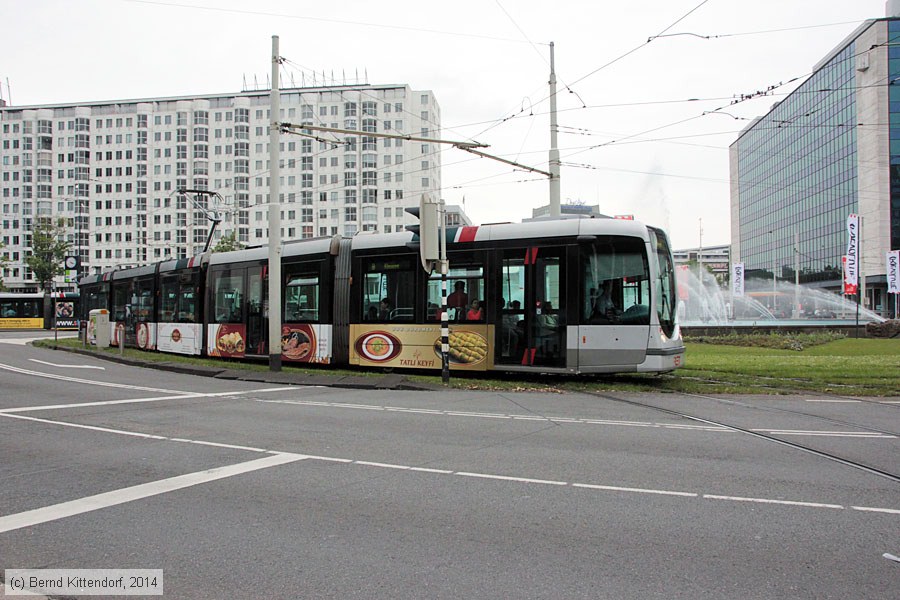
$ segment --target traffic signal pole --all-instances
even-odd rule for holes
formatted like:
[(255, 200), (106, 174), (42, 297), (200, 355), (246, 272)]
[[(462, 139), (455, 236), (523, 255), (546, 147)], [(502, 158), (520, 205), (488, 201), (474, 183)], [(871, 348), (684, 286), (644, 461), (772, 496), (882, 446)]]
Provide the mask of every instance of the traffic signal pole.
[(445, 203), (441, 198), (438, 209), (440, 250), (439, 253), (439, 265), (441, 276), (442, 299), (441, 324), (442, 370), (442, 381), (444, 385), (449, 385), (450, 378), (449, 359), (449, 331), (447, 303), (447, 278), (449, 267), (447, 256), (446, 221)]

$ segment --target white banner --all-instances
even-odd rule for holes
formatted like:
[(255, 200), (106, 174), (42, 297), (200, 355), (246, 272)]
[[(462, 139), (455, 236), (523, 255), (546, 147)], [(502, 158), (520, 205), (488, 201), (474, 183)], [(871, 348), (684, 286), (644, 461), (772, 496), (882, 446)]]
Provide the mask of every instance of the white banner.
[(732, 289), (735, 296), (744, 296), (744, 263), (734, 263), (732, 266)]
[(893, 293), (900, 294), (900, 250), (886, 252), (886, 266), (887, 288), (888, 293)]
[(848, 215), (846, 225), (848, 234), (846, 258), (845, 273), (845, 288), (848, 293), (855, 293), (858, 285), (859, 265), (858, 257), (859, 247), (859, 220), (858, 215), (854, 214)]

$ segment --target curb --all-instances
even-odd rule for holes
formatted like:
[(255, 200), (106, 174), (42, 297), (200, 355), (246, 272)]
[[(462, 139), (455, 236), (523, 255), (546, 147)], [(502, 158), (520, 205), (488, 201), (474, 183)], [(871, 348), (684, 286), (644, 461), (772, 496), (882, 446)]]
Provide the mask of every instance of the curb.
[(361, 376), (294, 373), (282, 371), (278, 372), (250, 371), (230, 366), (214, 367), (165, 361), (161, 362), (147, 361), (100, 353), (80, 348), (69, 348), (50, 345), (49, 349), (84, 355), (119, 364), (203, 377), (264, 383), (305, 386), (318, 386), (362, 390), (438, 391), (446, 390), (441, 386), (409, 381), (406, 376), (393, 373), (374, 376)]

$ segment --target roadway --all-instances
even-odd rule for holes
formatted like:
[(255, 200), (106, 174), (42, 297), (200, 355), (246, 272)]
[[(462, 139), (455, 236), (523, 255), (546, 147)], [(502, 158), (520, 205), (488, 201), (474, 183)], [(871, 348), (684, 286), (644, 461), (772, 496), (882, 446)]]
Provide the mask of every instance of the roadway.
[(900, 587), (900, 566), (883, 555), (900, 555), (900, 483), (738, 430), (686, 418), (652, 408), (672, 409), (801, 444), (898, 474), (900, 403), (800, 396), (784, 397), (513, 393), (509, 392), (358, 390), (221, 380), (138, 368), (22, 344), (25, 334), (0, 334), (0, 568), (162, 568), (168, 598), (849, 598), (893, 598)]

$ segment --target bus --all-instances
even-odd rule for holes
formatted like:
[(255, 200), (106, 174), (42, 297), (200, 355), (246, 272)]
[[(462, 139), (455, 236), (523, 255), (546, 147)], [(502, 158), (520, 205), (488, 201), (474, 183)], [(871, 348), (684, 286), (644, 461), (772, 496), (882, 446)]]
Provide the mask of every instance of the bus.
[(0, 297), (0, 330), (13, 329), (47, 329), (74, 330), (78, 328), (79, 294), (71, 292), (55, 292), (50, 294), (38, 293), (13, 293), (1, 292)]
[[(84, 277), (80, 283), (84, 316), (93, 308), (109, 309), (112, 341), (145, 350), (234, 359), (268, 359), (271, 343), (277, 344), (284, 362), (390, 369), (441, 369), (442, 275), (421, 269), (417, 239), (409, 232), (295, 240), (282, 245), (282, 339), (268, 340), (268, 250), (264, 247), (202, 255)], [(447, 228), (448, 288), (447, 315), (450, 327), (450, 365), (452, 370), (585, 374), (625, 372), (667, 372), (683, 365), (684, 347), (676, 317), (676, 285), (670, 245), (664, 231), (633, 221), (582, 218)]]

